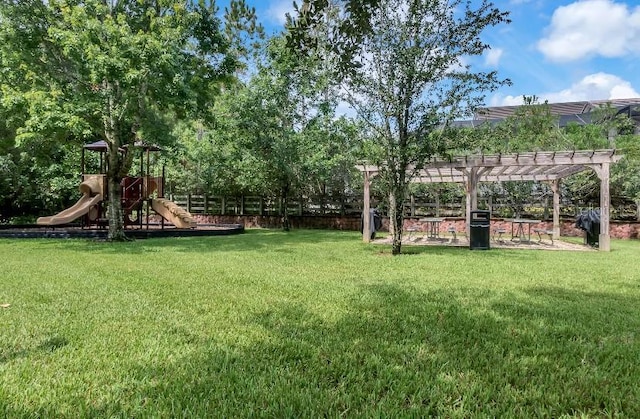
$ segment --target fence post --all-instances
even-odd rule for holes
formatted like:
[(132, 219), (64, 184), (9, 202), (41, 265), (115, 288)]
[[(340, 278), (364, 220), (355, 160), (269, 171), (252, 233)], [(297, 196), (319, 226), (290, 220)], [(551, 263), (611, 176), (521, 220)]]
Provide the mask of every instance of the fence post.
[(436, 206), (435, 211), (435, 215), (436, 217), (440, 217), (440, 195), (439, 190), (436, 190), (435, 199), (435, 204)]
[(221, 197), (221, 215), (226, 215), (226, 200), (224, 195), (222, 196)]
[(190, 212), (191, 212), (191, 194), (187, 194), (187, 211)]
[(241, 195), (240, 200), (240, 215), (244, 215), (245, 199), (244, 195)]

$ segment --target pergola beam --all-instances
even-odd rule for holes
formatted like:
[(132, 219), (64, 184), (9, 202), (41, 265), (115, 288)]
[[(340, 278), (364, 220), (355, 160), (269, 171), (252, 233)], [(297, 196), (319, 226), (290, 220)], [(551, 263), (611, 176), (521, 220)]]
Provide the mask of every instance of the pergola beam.
[(572, 151), (521, 153), (499, 155), (477, 155), (471, 156), (455, 157), (449, 160), (443, 159), (438, 159), (428, 163), (428, 167), (461, 167), (522, 166), (561, 165), (598, 164), (610, 162), (614, 159), (619, 160), (620, 156), (615, 154), (615, 150), (611, 149), (604, 150)]

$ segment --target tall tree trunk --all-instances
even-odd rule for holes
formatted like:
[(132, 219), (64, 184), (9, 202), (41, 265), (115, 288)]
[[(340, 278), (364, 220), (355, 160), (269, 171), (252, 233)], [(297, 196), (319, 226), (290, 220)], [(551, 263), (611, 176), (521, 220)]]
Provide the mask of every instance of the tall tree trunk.
[(285, 184), (282, 188), (281, 193), (282, 223), (282, 227), (284, 231), (290, 231), (290, 222), (288, 212), (288, 197), (289, 185)]
[(127, 239), (124, 230), (124, 216), (122, 206), (122, 201), (121, 180), (127, 173), (132, 161), (133, 150), (129, 150), (127, 154), (123, 156), (121, 149), (122, 143), (119, 120), (115, 116), (116, 113), (114, 96), (118, 94), (119, 87), (117, 83), (112, 84), (106, 80), (104, 83), (105, 89), (111, 93), (106, 102), (105, 117), (103, 117), (104, 131), (108, 149), (107, 153), (108, 165), (107, 175), (109, 204), (108, 217), (109, 222), (108, 239), (114, 241), (122, 241)]
[(108, 193), (108, 218), (109, 222), (108, 239), (114, 241), (123, 241), (127, 239), (124, 230), (124, 216), (122, 206), (122, 190), (121, 186), (123, 167), (125, 163), (118, 146), (113, 146), (113, 144), (120, 144), (116, 137), (112, 135), (108, 151), (108, 158), (109, 166), (107, 171)]
[(397, 255), (401, 253), (402, 238), (403, 232), (403, 205), (404, 193), (402, 188), (392, 187), (389, 197), (390, 212), (389, 212), (392, 234), (392, 254)]
[(121, 200), (121, 188), (119, 176), (113, 176), (109, 175), (108, 180), (109, 207), (108, 216), (109, 224), (108, 239), (114, 241), (123, 241), (127, 239), (124, 230), (124, 217)]

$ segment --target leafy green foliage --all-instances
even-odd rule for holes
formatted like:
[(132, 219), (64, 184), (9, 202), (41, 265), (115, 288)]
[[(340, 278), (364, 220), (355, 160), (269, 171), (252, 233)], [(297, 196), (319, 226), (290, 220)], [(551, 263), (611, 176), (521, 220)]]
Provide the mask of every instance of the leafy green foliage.
[[(214, 2), (160, 0), (155, 2), (121, 1), (116, 2), (60, 0), (46, 1), (19, 0), (0, 2), (0, 45), (3, 73), (8, 72), (7, 81), (21, 80), (18, 86), (28, 106), (28, 117), (21, 129), (26, 138), (40, 142), (46, 137), (53, 140), (72, 139), (79, 142), (87, 138), (104, 140), (108, 146), (109, 218), (109, 234), (112, 239), (124, 238), (119, 182), (129, 171), (134, 153), (121, 153), (122, 148), (138, 142), (159, 143), (169, 141), (157, 127), (167, 127), (168, 118), (204, 117), (223, 83), (230, 81), (239, 64), (238, 49), (232, 49), (232, 39), (223, 33), (223, 24), (217, 16)], [(233, 2), (228, 17), (239, 19), (254, 12), (240, 0)], [(247, 26), (236, 20), (231, 31)]]
[(227, 120), (228, 116), (226, 109), (231, 96), (228, 92), (222, 94), (216, 102), (213, 112), (216, 117), (226, 113), (227, 115), (211, 127), (207, 126), (200, 122), (178, 124), (174, 130), (177, 140), (173, 148), (167, 168), (168, 189), (174, 193), (203, 193), (211, 195), (232, 195), (250, 192), (244, 189), (242, 178), (246, 172), (240, 165), (240, 150), (235, 142), (235, 138), (230, 138), (230, 126), (232, 122)]
[(21, 216), (23, 220), (47, 213), (57, 212), (77, 198), (77, 191), (80, 156), (78, 149), (72, 142), (59, 141), (61, 142), (47, 141), (41, 134), (27, 132), (24, 127), (29, 112), (26, 99), (9, 86), (2, 84), (3, 90), (0, 99), (0, 161), (0, 219), (5, 220)]
[[(509, 81), (499, 79), (494, 72), (486, 73), (474, 71), (462, 61), (471, 56), (481, 55), (489, 46), (482, 42), (481, 35), (484, 29), (508, 21), (507, 14), (495, 8), (491, 2), (483, 1), (479, 4), (469, 1), (421, 1), (383, 0), (368, 3), (358, 12), (350, 1), (333, 6), (325, 2), (306, 2), (290, 40), (311, 46), (301, 51), (304, 56), (310, 51), (325, 55), (335, 66), (334, 70), (345, 100), (353, 107), (370, 131), (372, 155), (367, 156), (370, 161), (384, 167), (381, 180), (388, 192), (395, 253), (400, 253), (402, 229), (402, 205), (412, 173), (407, 174), (408, 168), (419, 168), (434, 154), (443, 153), (442, 129), (455, 119), (467, 114), (483, 101), (483, 94)], [(306, 37), (299, 37), (299, 29), (307, 27)], [(335, 8), (345, 12), (332, 13)]]
[[(615, 147), (628, 157), (611, 169), (613, 205), (640, 199), (639, 150), (634, 121), (608, 105), (595, 111), (590, 125), (559, 127), (547, 104), (527, 96), (515, 115), (498, 125), (487, 124), (471, 129), (451, 129), (446, 123), (467, 113), (482, 101), (476, 90), (490, 90), (503, 82), (494, 74), (473, 73), (462, 58), (481, 53), (486, 47), (479, 38), (483, 27), (507, 21), (507, 14), (496, 10), (490, 2), (403, 2), (399, 0), (345, 1), (308, 0), (302, 3), (297, 19), (289, 21), (288, 33), (265, 44), (255, 42), (263, 35), (253, 9), (241, 1), (231, 1), (221, 21), (215, 3), (162, 1), (136, 2), (0, 0), (0, 217), (57, 213), (77, 198), (80, 144), (102, 139), (111, 143), (112, 184), (130, 169), (136, 153), (120, 154), (112, 151), (138, 140), (163, 145), (167, 148), (169, 190), (176, 193), (259, 194), (283, 200), (288, 196), (339, 194), (359, 188), (360, 178), (354, 171), (355, 162), (365, 157), (372, 162), (387, 164), (392, 170), (376, 180), (376, 193), (386, 196), (378, 205), (397, 210), (408, 193), (402, 167), (419, 167), (434, 154), (442, 155)], [(562, 188), (565, 199), (585, 205), (598, 205), (598, 179), (591, 172), (568, 177)], [(482, 186), (482, 194), (510, 195), (513, 213), (518, 213), (532, 194), (548, 194), (545, 184), (521, 183)], [(340, 100), (351, 102), (360, 116), (358, 125), (334, 112)], [(459, 185), (447, 186), (442, 194), (460, 195)]]
[[(260, 64), (256, 73), (244, 86), (236, 86), (224, 95), (224, 99), (214, 109), (215, 123), (212, 127), (210, 136), (197, 149), (209, 156), (219, 151), (221, 160), (226, 161), (220, 169), (223, 173), (236, 175), (229, 186), (238, 191), (246, 193), (261, 193), (282, 199), (282, 207), (287, 208), (286, 201), (291, 194), (307, 194), (326, 190), (327, 186), (342, 192), (350, 182), (351, 174), (354, 170), (357, 132), (354, 126), (344, 118), (336, 118), (334, 113), (335, 101), (326, 83), (326, 74), (317, 59), (305, 58), (303, 62), (284, 48), (284, 38), (273, 38), (268, 44), (264, 63)], [(286, 229), (286, 210), (283, 221)], [(212, 185), (209, 189), (223, 189)]]
[[(372, 17), (383, 2), (379, 0), (354, 0), (340, 1), (318, 0), (305, 0), (301, 8), (294, 2), (296, 16), (287, 16), (287, 45), (293, 51), (302, 52), (306, 54), (313, 54), (323, 45), (329, 48), (335, 60), (334, 64), (339, 73), (346, 74), (358, 68), (360, 64), (357, 59), (361, 44), (366, 36), (372, 34), (375, 29), (372, 23)], [(340, 21), (332, 22), (331, 32), (335, 40), (327, 44), (318, 34), (328, 35), (326, 28), (327, 23), (326, 16), (331, 14), (334, 18), (338, 12), (341, 17)]]

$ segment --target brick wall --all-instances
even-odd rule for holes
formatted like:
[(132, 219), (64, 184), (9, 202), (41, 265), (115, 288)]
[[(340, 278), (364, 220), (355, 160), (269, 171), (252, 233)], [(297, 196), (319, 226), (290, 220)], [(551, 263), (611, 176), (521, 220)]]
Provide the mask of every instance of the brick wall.
[[(640, 239), (640, 222), (610, 221), (610, 236), (616, 238), (627, 238)], [(561, 236), (576, 237), (580, 237), (584, 236), (584, 231), (575, 227), (575, 220), (560, 220), (560, 232)], [(465, 227), (465, 220), (461, 218), (445, 218), (440, 227), (440, 232), (446, 232), (449, 226), (454, 225), (457, 231), (464, 231)], [(419, 219), (405, 219), (404, 228), (412, 228), (418, 231), (427, 231), (426, 224), (419, 221)], [(502, 228), (510, 232), (511, 230), (511, 222), (503, 219), (491, 219), (491, 230)], [(552, 229), (552, 221), (544, 221), (531, 227), (536, 228), (550, 230)]]
[[(290, 216), (291, 228), (330, 229), (356, 231), (360, 231), (360, 218), (352, 216)], [(282, 224), (280, 216), (265, 216), (249, 215), (239, 216), (205, 215), (193, 215), (198, 223), (229, 224), (240, 224), (248, 228), (280, 228)], [(611, 237), (640, 239), (640, 223), (634, 222), (610, 221), (610, 231)], [(568, 236), (583, 237), (585, 232), (575, 227), (575, 220), (561, 220), (561, 236)], [(446, 218), (439, 226), (441, 233), (446, 233), (449, 227), (453, 225), (457, 231), (465, 231), (465, 220), (461, 218)], [(415, 218), (407, 218), (404, 223), (404, 229), (412, 228), (417, 230), (426, 232), (427, 228), (426, 224)], [(498, 228), (503, 228), (510, 232), (511, 223), (502, 219), (491, 219), (491, 230)], [(543, 221), (539, 224), (535, 224), (535, 228), (552, 229), (552, 221)], [(383, 218), (383, 231), (388, 231), (389, 219)]]
[[(360, 217), (320, 216), (290, 216), (289, 217), (291, 228), (322, 229), (328, 229), (360, 231)], [(193, 215), (198, 223), (229, 224), (240, 224), (245, 226), (245, 228), (282, 228), (282, 218), (279, 216), (237, 215)]]

